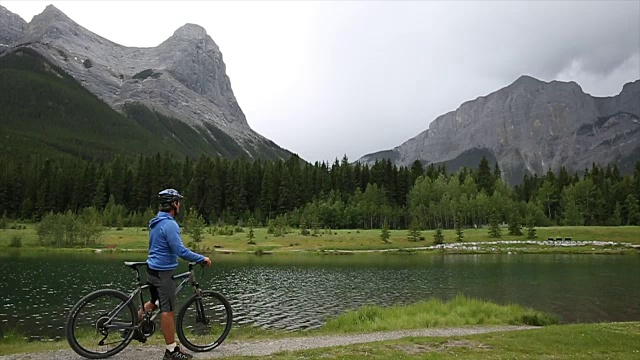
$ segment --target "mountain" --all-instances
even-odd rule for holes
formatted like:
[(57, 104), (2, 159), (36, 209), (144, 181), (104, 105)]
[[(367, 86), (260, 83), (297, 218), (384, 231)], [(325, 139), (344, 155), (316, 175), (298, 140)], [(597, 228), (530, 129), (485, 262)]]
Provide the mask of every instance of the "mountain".
[(226, 156), (233, 157), (226, 152), (235, 145), (221, 134), (215, 139), (209, 136), (203, 136), (186, 123), (150, 110), (140, 103), (130, 103), (126, 105), (125, 114), (121, 114), (99, 99), (61, 69), (48, 61), (32, 49), (22, 48), (0, 57), (0, 125), (2, 137), (0, 144), (0, 155), (23, 159), (35, 154), (51, 157), (71, 157), (89, 160), (107, 160), (118, 154), (128, 157), (141, 154), (148, 155), (167, 152), (176, 156), (189, 156), (193, 158), (203, 155), (215, 156), (221, 153)]
[(457, 109), (440, 116), (430, 123), (428, 129), (395, 148), (363, 156), (359, 161), (363, 163), (372, 163), (381, 158), (389, 159), (400, 165), (411, 165), (416, 159), (424, 163), (444, 163), (459, 166), (476, 167), (482, 155), (493, 158), (500, 165), (504, 178), (513, 183), (521, 182), (524, 174), (541, 174), (550, 169), (555, 171), (564, 166), (570, 170), (582, 171), (593, 163), (618, 163), (621, 171), (630, 172), (633, 165), (640, 157), (640, 80), (625, 84), (620, 94), (613, 97), (594, 97), (584, 92), (576, 82), (544, 82), (528, 76), (522, 76), (510, 85), (488, 95), (464, 103)]
[[(177, 119), (194, 131), (187, 131), (189, 137), (179, 139), (182, 143), (198, 142), (214, 140), (215, 145), (207, 153), (232, 157), (245, 156), (250, 158), (277, 159), (287, 158), (292, 154), (251, 129), (234, 95), (219, 48), (203, 28), (197, 25), (188, 24), (176, 30), (172, 36), (161, 44), (152, 48), (135, 48), (122, 46), (97, 35), (77, 24), (54, 6), (50, 5), (25, 26), (6, 9), (0, 6), (1, 19), (13, 19), (0, 24), (0, 39), (9, 42), (2, 56), (30, 49), (36, 51), (48, 63), (54, 65), (71, 76), (102, 101), (122, 114), (128, 115), (132, 108), (147, 108), (142, 112), (167, 119)], [(143, 126), (151, 126), (158, 130), (155, 123), (147, 121)], [(181, 134), (167, 134), (175, 137)]]
[(19, 16), (12, 13), (0, 5), (0, 53), (7, 48), (22, 36), (26, 30), (28, 24)]

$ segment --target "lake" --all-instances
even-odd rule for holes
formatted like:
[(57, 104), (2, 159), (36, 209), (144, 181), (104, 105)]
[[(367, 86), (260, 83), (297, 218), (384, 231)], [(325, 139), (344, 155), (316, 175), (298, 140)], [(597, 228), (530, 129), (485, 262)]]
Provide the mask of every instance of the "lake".
[[(502, 304), (515, 303), (558, 315), (563, 323), (615, 321), (640, 321), (640, 256), (547, 254), (543, 255), (508, 254), (456, 255), (393, 255), (389, 254), (345, 255), (301, 255), (214, 255), (214, 266), (197, 276), (204, 288), (215, 289), (229, 298), (234, 310), (235, 322), (243, 324), (251, 324), (267, 329), (299, 330), (319, 327), (325, 319), (366, 304), (388, 305), (409, 303), (433, 297), (448, 299), (460, 294)], [(62, 337), (64, 323), (68, 310), (85, 294), (104, 286), (130, 292), (134, 282), (133, 271), (121, 265), (126, 260), (146, 260), (146, 254), (26, 252), (18, 251), (0, 254), (0, 333), (17, 326), (32, 339)], [(188, 291), (182, 291), (178, 303), (188, 295)], [(180, 269), (185, 269), (187, 264), (181, 263)]]

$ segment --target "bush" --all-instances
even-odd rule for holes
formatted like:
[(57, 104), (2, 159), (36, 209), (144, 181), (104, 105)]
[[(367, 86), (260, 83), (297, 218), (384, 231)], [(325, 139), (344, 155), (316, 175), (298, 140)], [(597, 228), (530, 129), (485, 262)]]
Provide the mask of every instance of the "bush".
[(86, 69), (87, 67), (87, 69), (92, 67), (93, 65), (91, 60), (89, 59), (87, 59), (83, 61), (83, 64)]
[(94, 208), (85, 208), (77, 216), (71, 212), (60, 214), (49, 213), (45, 215), (37, 226), (36, 230), (40, 243), (45, 246), (88, 246), (95, 245), (99, 241), (103, 228), (100, 213)]
[(20, 248), (22, 245), (22, 240), (21, 236), (17, 235), (15, 235), (11, 238), (9, 246), (11, 247), (18, 248)]

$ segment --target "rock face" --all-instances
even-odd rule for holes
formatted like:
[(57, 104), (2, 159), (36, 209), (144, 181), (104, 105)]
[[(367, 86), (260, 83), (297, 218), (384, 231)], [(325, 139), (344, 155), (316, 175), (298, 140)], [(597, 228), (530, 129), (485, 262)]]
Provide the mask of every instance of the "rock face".
[[(513, 183), (521, 181), (524, 173), (539, 174), (565, 166), (570, 170), (583, 170), (594, 162), (603, 164), (617, 162), (625, 166), (640, 158), (640, 80), (625, 85), (621, 93), (615, 97), (597, 98), (584, 93), (579, 85), (574, 82), (544, 82), (528, 76), (522, 76), (512, 84), (486, 96), (464, 103), (456, 110), (438, 117), (430, 124), (428, 129), (394, 149), (363, 156), (359, 161), (369, 164), (382, 157), (391, 159), (400, 165), (409, 165), (417, 160), (427, 163), (441, 163), (455, 160), (460, 156), (474, 150), (489, 151), (496, 158), (506, 179)], [(478, 164), (467, 164), (472, 168)]]
[(27, 23), (19, 16), (10, 12), (4, 7), (0, 6), (0, 51), (4, 50), (21, 37), (24, 33), (27, 27)]
[[(155, 48), (136, 48), (121, 46), (89, 31), (73, 21), (50, 4), (42, 13), (34, 17), (22, 34), (6, 52), (23, 47), (34, 49), (67, 72), (98, 97), (117, 110), (122, 111), (126, 103), (139, 102), (156, 111), (183, 121), (202, 133), (224, 141), (229, 136), (245, 151), (244, 155), (250, 158), (288, 158), (291, 154), (251, 129), (233, 93), (220, 50), (203, 28), (197, 25), (187, 24), (176, 30), (174, 35)], [(5, 34), (5, 25), (0, 30)]]

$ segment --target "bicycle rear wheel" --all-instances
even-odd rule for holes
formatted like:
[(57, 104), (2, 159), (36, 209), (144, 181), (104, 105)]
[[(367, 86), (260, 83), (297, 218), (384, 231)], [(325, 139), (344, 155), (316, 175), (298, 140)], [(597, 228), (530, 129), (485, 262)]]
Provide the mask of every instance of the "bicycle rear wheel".
[(232, 309), (226, 298), (222, 295), (213, 291), (202, 291), (200, 296), (194, 295), (188, 299), (180, 310), (178, 315), (176, 327), (178, 336), (182, 344), (188, 349), (192, 351), (199, 352), (209, 351), (220, 345), (228, 335), (232, 326)]
[(112, 356), (123, 350), (131, 341), (133, 334), (133, 328), (136, 324), (135, 317), (136, 311), (132, 302), (124, 303), (128, 301), (128, 296), (119, 291), (110, 289), (102, 289), (89, 294), (82, 298), (71, 310), (66, 322), (65, 331), (68, 343), (77, 354), (90, 359), (100, 359)]

